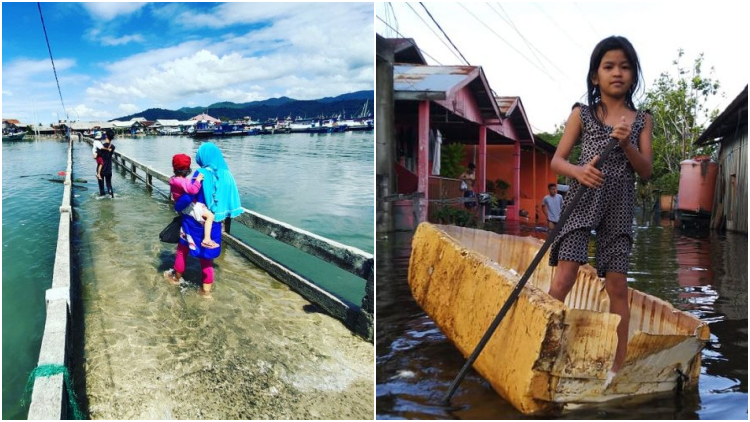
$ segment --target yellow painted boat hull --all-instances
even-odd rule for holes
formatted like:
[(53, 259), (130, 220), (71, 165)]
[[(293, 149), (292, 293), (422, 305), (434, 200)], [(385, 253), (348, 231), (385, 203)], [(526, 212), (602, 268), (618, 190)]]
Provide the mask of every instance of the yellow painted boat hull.
[[(697, 384), (700, 368), (700, 351), (709, 337), (708, 325), (688, 313), (677, 310), (665, 301), (629, 288), (631, 315), (626, 361), (610, 385), (604, 386), (607, 374), (613, 363), (617, 341), (616, 329), (620, 316), (609, 313), (609, 300), (602, 281), (591, 266), (582, 266), (575, 285), (563, 304), (547, 294), (554, 270), (544, 257), (520, 295), (473, 366), (504, 399), (525, 414), (542, 413), (558, 410), (566, 403), (600, 402), (626, 396), (667, 391), (676, 388), (679, 377), (685, 386)], [(540, 239), (504, 235), (473, 229), (422, 223), (414, 235), (408, 277), (413, 297), (466, 358), (470, 355), (542, 245)]]

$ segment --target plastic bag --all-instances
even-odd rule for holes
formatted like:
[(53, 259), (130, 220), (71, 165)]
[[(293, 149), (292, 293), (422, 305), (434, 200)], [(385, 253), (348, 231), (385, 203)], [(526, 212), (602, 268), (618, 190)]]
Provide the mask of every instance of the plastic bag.
[(460, 184), (460, 189), (461, 191), (465, 191), (468, 190), (468, 186), (466, 182), (463, 179)]
[(178, 215), (160, 232), (159, 237), (160, 241), (167, 243), (178, 243), (180, 236), (180, 231), (182, 224), (182, 216)]

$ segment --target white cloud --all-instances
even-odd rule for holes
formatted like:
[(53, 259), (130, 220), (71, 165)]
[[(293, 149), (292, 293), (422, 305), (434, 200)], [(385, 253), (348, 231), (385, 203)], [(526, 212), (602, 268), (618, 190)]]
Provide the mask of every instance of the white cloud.
[(317, 76), (313, 78), (300, 77), (294, 75), (290, 75), (279, 79), (279, 85), (287, 87), (282, 95), (297, 99), (317, 99), (328, 96), (334, 96), (350, 92), (368, 89), (371, 89), (372, 79), (365, 83), (358, 83), (349, 79), (348, 76), (340, 75), (333, 75)]
[[(32, 60), (26, 59), (21, 59), (8, 63), (4, 63), (2, 73), (3, 85), (25, 85), (37, 75), (43, 73), (47, 73), (54, 80), (53, 68), (49, 59)], [(74, 67), (77, 62), (73, 59), (59, 59), (55, 61), (55, 68), (59, 74), (63, 71)]]
[[(219, 56), (207, 50), (201, 50), (189, 56), (182, 57), (147, 68), (141, 67), (141, 72), (122, 82), (102, 82), (95, 86), (87, 89), (87, 94), (100, 100), (115, 98), (126, 101), (134, 96), (140, 98), (148, 98), (155, 102), (169, 103), (194, 94), (210, 94), (215, 97), (223, 90), (228, 90), (236, 97), (236, 86), (249, 82), (277, 78), (294, 71), (295, 62), (282, 58), (273, 66), (266, 65), (263, 60), (252, 57), (243, 57), (235, 53)], [(118, 77), (112, 77), (111, 80), (123, 80)]]
[(127, 103), (127, 104), (123, 103), (118, 106), (118, 109), (123, 112), (128, 114), (132, 114), (137, 112), (141, 110), (141, 108), (136, 105), (131, 103)]
[(102, 37), (100, 41), (102, 45), (109, 46), (123, 45), (132, 42), (139, 42), (141, 43), (145, 41), (144, 37), (139, 34), (130, 35), (117, 37), (106, 36)]
[(260, 89), (250, 91), (242, 89), (225, 89), (217, 91), (217, 97), (221, 98), (224, 101), (229, 101), (238, 103), (242, 103), (263, 100), (268, 98), (267, 95), (263, 94)]
[(133, 42), (144, 43), (145, 39), (142, 34), (124, 35), (119, 36), (111, 35), (117, 32), (117, 30), (111, 26), (107, 28), (106, 33), (102, 28), (102, 23), (97, 23), (84, 33), (86, 39), (104, 46), (111, 46), (124, 45)]
[[(60, 110), (62, 109), (59, 97), (51, 95), (47, 97), (26, 93), (20, 94), (16, 91), (16, 95), (8, 97), (3, 97), (2, 106), (4, 118), (18, 118), (23, 121), (30, 120), (37, 120), (32, 116), (38, 116), (42, 114), (46, 115), (49, 110)], [(22, 117), (14, 117), (16, 116), (24, 116)]]
[[(185, 11), (186, 5), (171, 4), (154, 6), (154, 13), (173, 22), (182, 22), (186, 25), (212, 28), (261, 22), (261, 26), (235, 35), (224, 33), (213, 40), (207, 38), (187, 41), (177, 45), (143, 52), (107, 65), (109, 75), (86, 88), (87, 101), (99, 104), (133, 104), (135, 99), (147, 99), (146, 107), (178, 108), (188, 104), (204, 105), (221, 101), (246, 102), (267, 99), (277, 93), (304, 100), (337, 95), (356, 90), (374, 89), (374, 33), (371, 4), (254, 4), (236, 3), (220, 4), (204, 15)], [(100, 37), (100, 32), (91, 30), (91, 37)], [(183, 19), (182, 13), (190, 13), (190, 20)]]
[[(84, 38), (91, 43), (115, 47), (125, 45), (136, 48), (140, 53), (117, 59), (93, 70), (89, 67), (78, 69), (76, 59), (55, 58), (55, 63), (65, 104), (80, 104), (73, 109), (84, 119), (106, 119), (157, 106), (174, 109), (187, 105), (203, 105), (223, 101), (246, 102), (286, 95), (301, 99), (310, 99), (337, 95), (354, 90), (373, 89), (374, 28), (372, 20), (373, 5), (362, 3), (234, 3), (210, 4), (199, 9), (188, 3), (143, 3), (102, 3), (69, 5), (90, 16)], [(3, 109), (20, 115), (36, 110), (46, 115), (55, 110), (64, 118), (55, 78), (48, 58), (37, 60), (7, 60), (3, 66)], [(149, 50), (143, 49), (155, 34), (147, 27), (128, 26), (136, 18), (148, 24), (154, 16), (159, 20), (154, 32), (160, 37), (155, 44), (167, 47)], [(129, 49), (112, 49), (114, 56)], [(173, 46), (174, 39), (186, 40)]]
[(89, 107), (84, 104), (78, 104), (69, 111), (68, 116), (73, 120), (89, 121), (94, 120), (106, 120), (111, 118), (111, 113), (107, 111), (95, 109)]
[(235, 53), (219, 56), (207, 50), (200, 50), (191, 56), (180, 58), (170, 62), (162, 64), (151, 70), (147, 76), (134, 83), (157, 98), (169, 101), (184, 95), (207, 92), (217, 92), (226, 87), (236, 84), (268, 77), (272, 77), (285, 70), (284, 68), (273, 69), (265, 66), (256, 58), (243, 57)]
[(134, 3), (112, 2), (107, 2), (105, 3), (81, 3), (81, 4), (93, 18), (108, 21), (122, 15), (129, 15), (141, 9), (147, 3)]
[(140, 98), (145, 98), (148, 96), (136, 88), (131, 86), (117, 86), (110, 83), (99, 83), (97, 87), (90, 87), (86, 89), (86, 94), (98, 102), (104, 103), (108, 103), (121, 98), (131, 98), (135, 97)]
[(295, 15), (302, 9), (306, 9), (310, 6), (299, 3), (242, 3), (238, 2), (220, 4), (208, 13), (196, 13), (193, 11), (186, 11), (176, 20), (186, 26), (220, 28), (240, 24), (247, 24), (261, 22), (291, 14)]

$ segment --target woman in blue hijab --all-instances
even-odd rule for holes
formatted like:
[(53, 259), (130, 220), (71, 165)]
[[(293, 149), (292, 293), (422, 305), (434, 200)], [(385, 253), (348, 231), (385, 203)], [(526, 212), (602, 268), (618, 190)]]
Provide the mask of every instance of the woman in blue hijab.
[[(203, 226), (193, 218), (187, 215), (182, 214), (182, 228), (178, 245), (174, 269), (174, 273), (166, 276), (173, 284), (179, 280), (185, 268), (185, 258), (188, 253), (193, 256), (199, 258), (201, 263), (203, 287), (200, 293), (208, 297), (213, 281), (213, 260), (221, 254), (221, 222), (227, 218), (234, 218), (243, 212), (236, 183), (218, 147), (212, 143), (204, 143), (199, 148), (196, 154), (196, 163), (201, 167), (192, 176), (193, 182), (200, 172), (203, 176), (202, 187), (197, 196), (197, 201), (205, 203), (207, 207), (215, 216), (214, 222), (211, 229), (211, 239), (220, 246), (215, 248), (208, 248), (202, 247), (200, 242), (196, 242), (192, 239), (203, 239)], [(183, 194), (175, 204), (175, 208), (178, 212), (187, 206), (193, 199), (191, 195)]]
[(232, 218), (241, 214), (242, 212), (238, 190), (234, 178), (229, 169), (218, 147), (212, 143), (205, 143), (199, 147), (196, 156), (196, 162), (201, 168), (197, 170), (204, 176), (203, 185), (203, 190), (206, 201), (205, 203), (208, 208), (215, 216), (215, 221), (221, 221), (227, 218)]

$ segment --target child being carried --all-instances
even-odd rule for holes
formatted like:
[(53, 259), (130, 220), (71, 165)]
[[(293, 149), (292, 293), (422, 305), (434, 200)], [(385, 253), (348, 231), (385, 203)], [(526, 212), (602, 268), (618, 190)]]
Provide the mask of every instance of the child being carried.
[[(191, 158), (184, 154), (178, 154), (173, 157), (172, 163), (174, 172), (174, 176), (170, 178), (170, 189), (173, 201), (176, 201), (184, 194), (196, 195), (200, 190), (202, 186), (203, 175), (199, 174), (193, 182), (187, 177), (191, 172)], [(213, 241), (210, 236), (211, 232), (211, 228), (214, 220), (214, 214), (209, 211), (205, 204), (194, 200), (189, 206), (182, 210), (182, 213), (191, 216), (197, 221), (204, 225), (204, 238), (201, 245), (206, 248), (213, 249), (219, 247), (219, 244)]]

